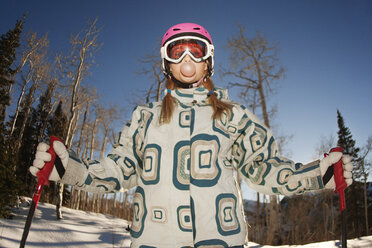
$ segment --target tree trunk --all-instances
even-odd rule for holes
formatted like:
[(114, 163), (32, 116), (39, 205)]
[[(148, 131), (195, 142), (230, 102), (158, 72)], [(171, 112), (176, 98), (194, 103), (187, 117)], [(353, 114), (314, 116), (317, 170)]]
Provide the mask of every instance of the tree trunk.
[(31, 87), (28, 93), (24, 102), (25, 103), (23, 107), (24, 111), (24, 116), (23, 121), (20, 126), (20, 129), (19, 134), (17, 138), (17, 143), (16, 143), (14, 151), (17, 152), (21, 146), (24, 132), (26, 125), (30, 115), (31, 109), (31, 107), (34, 102), (34, 94), (38, 85), (38, 83), (34, 83)]
[[(84, 62), (84, 58), (85, 54), (83, 52), (78, 68), (73, 88), (70, 111), (70, 117), (68, 122), (68, 126), (66, 136), (65, 138), (67, 147), (71, 147), (73, 137), (73, 133), (72, 131), (73, 127), (73, 123), (77, 118), (77, 96), (81, 78), (82, 68)], [(62, 210), (61, 212), (63, 197), (63, 191), (64, 185), (62, 184), (58, 184), (57, 204), (56, 205), (57, 218), (60, 219), (62, 218)]]
[[(86, 110), (84, 114), (83, 122), (81, 127), (79, 141), (77, 147), (77, 156), (80, 156), (80, 154), (82, 143), (83, 134), (85, 129), (87, 116), (88, 112), (89, 105), (88, 103)], [(75, 209), (79, 209), (80, 207), (80, 200), (81, 190), (79, 189), (77, 190), (73, 187), (71, 191), (72, 197), (73, 200), (74, 198), (74, 207)]]
[(25, 81), (21, 89), (21, 92), (18, 98), (18, 99), (15, 112), (14, 115), (13, 121), (11, 127), (10, 133), (9, 136), (12, 136), (14, 131), (15, 127), (19, 112), (23, 98), (23, 97), (25, 93), (26, 86), (28, 82), (26, 78)]
[(84, 113), (83, 122), (81, 126), (80, 133), (80, 135), (77, 147), (77, 156), (80, 156), (80, 153), (82, 144), (83, 134), (85, 129), (86, 123), (88, 112), (89, 104), (88, 104), (86, 109)]
[(62, 211), (63, 192), (64, 184), (58, 183), (57, 184), (56, 189), (57, 187), (56, 202), (56, 214), (58, 219), (62, 219), (63, 218)]
[(104, 157), (104, 153), (106, 148), (106, 146), (108, 131), (110, 130), (106, 129), (103, 137), (101, 149), (100, 154), (100, 158), (103, 158)]
[[(365, 219), (366, 236), (370, 235), (369, 234), (368, 212), (367, 189), (367, 177), (365, 172), (364, 175), (364, 180), (363, 184), (364, 190), (364, 199)], [(364, 165), (364, 162), (363, 163)], [(363, 167), (364, 169), (364, 166)]]
[(72, 139), (72, 126), (77, 116), (77, 97), (81, 80), (81, 76), (85, 58), (85, 49), (82, 49), (82, 51), (80, 54), (80, 61), (76, 74), (73, 86), (73, 90), (72, 94), (70, 110), (70, 117), (68, 123), (67, 135), (66, 140), (66, 144), (71, 147)]
[(92, 126), (91, 138), (90, 153), (89, 160), (92, 160), (94, 152), (95, 142), (96, 130), (98, 122), (98, 117), (96, 117), (93, 127)]

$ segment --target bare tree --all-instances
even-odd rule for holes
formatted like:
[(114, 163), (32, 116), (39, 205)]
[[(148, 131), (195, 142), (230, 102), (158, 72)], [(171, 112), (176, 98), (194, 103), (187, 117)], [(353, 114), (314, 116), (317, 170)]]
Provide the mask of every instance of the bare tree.
[[(15, 128), (22, 102), (27, 91), (31, 92), (30, 98), (32, 98), (30, 104), (35, 103), (34, 93), (39, 83), (47, 78), (50, 71), (50, 66), (45, 60), (47, 49), (49, 45), (49, 41), (46, 34), (40, 38), (38, 38), (36, 33), (29, 33), (27, 36), (27, 46), (23, 49), (21, 58), (20, 62), (15, 71), (18, 73), (23, 72), (21, 76), (21, 80), (20, 91), (16, 106), (15, 111), (13, 118), (9, 135), (12, 136)], [(20, 132), (19, 136), (22, 136), (22, 132)], [(8, 89), (11, 90), (12, 88)]]
[(68, 146), (72, 145), (73, 133), (72, 131), (74, 123), (78, 117), (79, 102), (80, 86), (82, 82), (89, 72), (89, 69), (94, 62), (93, 57), (94, 55), (102, 45), (98, 41), (98, 37), (100, 30), (97, 26), (97, 19), (89, 21), (86, 28), (71, 37), (70, 42), (72, 46), (71, 54), (65, 57), (61, 56), (59, 58), (59, 67), (63, 75), (67, 81), (67, 85), (71, 88), (71, 96), (69, 114), (68, 129), (65, 141)]
[[(89, 68), (93, 62), (93, 56), (102, 45), (98, 42), (98, 37), (100, 30), (97, 26), (97, 19), (89, 21), (85, 29), (71, 37), (70, 41), (72, 48), (71, 54), (67, 58), (61, 57), (59, 61), (60, 68), (62, 73), (65, 74), (68, 81), (67, 84), (71, 86), (72, 90), (68, 123), (67, 132), (65, 139), (66, 146), (71, 146), (74, 134), (73, 129), (77, 125), (79, 114), (79, 103), (78, 99), (80, 91), (80, 87), (81, 83), (88, 73)], [(57, 196), (57, 217), (62, 218), (61, 208), (62, 202), (63, 185), (59, 184), (57, 186), (58, 193)]]
[(364, 190), (363, 188), (364, 194), (364, 199), (365, 219), (366, 235), (369, 235), (368, 210), (367, 191), (367, 181), (369, 173), (370, 172), (372, 167), (372, 163), (371, 162), (366, 160), (366, 159), (368, 155), (372, 150), (372, 135), (368, 137), (366, 144), (362, 149), (361, 151), (362, 155), (360, 157), (361, 168), (363, 181)]
[[(229, 83), (229, 87), (238, 87), (240, 91), (240, 96), (245, 102), (250, 104), (253, 108), (260, 107), (264, 123), (270, 129), (270, 112), (267, 105), (267, 100), (274, 92), (276, 81), (283, 77), (285, 69), (278, 65), (277, 51), (277, 47), (269, 44), (266, 38), (258, 31), (255, 38), (249, 39), (246, 37), (244, 27), (239, 26), (239, 31), (237, 35), (228, 40), (228, 47), (231, 52), (230, 61), (231, 62), (230, 69), (223, 75), (233, 77), (235, 81)], [(270, 196), (270, 215), (269, 228), (267, 238), (267, 243), (273, 243), (275, 235), (279, 232), (280, 224), (280, 213), (277, 196)]]
[[(80, 130), (78, 138), (78, 141), (74, 143), (75, 148), (76, 146), (77, 155), (80, 156), (80, 152), (83, 146), (83, 143), (84, 139), (87, 139), (87, 133), (88, 125), (87, 125), (90, 120), (90, 113), (92, 110), (92, 108), (97, 101), (100, 97), (97, 92), (97, 89), (86, 86), (82, 86), (81, 89), (78, 99), (79, 104), (79, 112), (78, 116), (83, 115), (83, 117), (82, 122), (78, 125), (80, 126)], [(75, 129), (77, 129), (76, 124), (73, 130), (75, 134)]]
[(257, 32), (256, 37), (249, 39), (245, 36), (245, 28), (239, 25), (239, 33), (234, 37), (228, 40), (228, 47), (231, 52), (230, 61), (231, 63), (230, 70), (224, 73), (227, 76), (233, 76), (236, 81), (228, 83), (230, 87), (238, 87), (240, 91), (240, 97), (247, 102), (251, 104), (258, 104), (260, 107), (264, 122), (270, 128), (269, 113), (267, 106), (267, 98), (271, 96), (274, 92), (275, 86), (275, 82), (284, 76), (284, 69), (278, 65), (278, 60), (277, 56), (278, 48), (275, 46), (271, 46), (264, 36), (262, 36), (260, 32)]
[(318, 158), (323, 156), (325, 152), (327, 152), (331, 150), (331, 148), (335, 147), (337, 143), (334, 135), (332, 134), (328, 135), (330, 136), (321, 136), (320, 139), (319, 143), (316, 145), (315, 150), (315, 158), (318, 159)]
[(146, 103), (148, 103), (153, 99), (156, 101), (160, 101), (161, 96), (161, 92), (164, 87), (164, 84), (166, 80), (164, 76), (163, 77), (162, 66), (162, 62), (158, 54), (154, 54), (150, 55), (146, 55), (145, 58), (139, 60), (139, 61), (143, 66), (141, 70), (136, 73), (141, 74), (147, 75), (151, 78), (152, 82), (149, 88), (145, 93), (146, 99)]
[(113, 126), (114, 122), (120, 118), (120, 112), (121, 112), (117, 106), (111, 106), (105, 110), (104, 114), (100, 120), (101, 125), (103, 130), (102, 142), (101, 143), (100, 158), (102, 158), (106, 149), (107, 142), (109, 138), (109, 131), (113, 129)]
[(94, 155), (94, 150), (98, 147), (96, 143), (96, 137), (98, 133), (99, 129), (99, 124), (104, 115), (104, 109), (101, 105), (97, 104), (95, 106), (95, 117), (94, 121), (92, 125), (91, 132), (90, 147), (90, 151), (89, 160), (92, 160)]

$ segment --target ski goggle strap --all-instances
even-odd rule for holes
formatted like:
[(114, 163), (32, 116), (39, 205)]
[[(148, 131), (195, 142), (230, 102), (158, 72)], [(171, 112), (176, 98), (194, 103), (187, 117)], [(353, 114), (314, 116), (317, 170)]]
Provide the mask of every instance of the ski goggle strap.
[(195, 62), (200, 62), (206, 60), (208, 57), (213, 56), (214, 49), (213, 45), (209, 44), (206, 40), (196, 37), (189, 37), (180, 37), (169, 41), (161, 48), (161, 52), (162, 58), (172, 63), (177, 63), (181, 62), (184, 57), (188, 54)]

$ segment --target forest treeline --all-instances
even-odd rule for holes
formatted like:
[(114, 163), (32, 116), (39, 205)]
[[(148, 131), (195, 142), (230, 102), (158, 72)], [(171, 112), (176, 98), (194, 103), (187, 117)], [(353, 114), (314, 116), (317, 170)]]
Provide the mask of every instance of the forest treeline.
[[(108, 145), (114, 142), (116, 124), (123, 122), (123, 109), (114, 105), (108, 106), (101, 103), (97, 90), (90, 86), (87, 77), (94, 62), (94, 55), (104, 45), (99, 42), (100, 29), (97, 25), (97, 19), (89, 21), (79, 33), (71, 36), (69, 50), (56, 54), (50, 53), (48, 36), (24, 31), (25, 16), (5, 33), (1, 35), (0, 44), (0, 201), (0, 218), (12, 218), (12, 208), (17, 206), (21, 196), (33, 196), (37, 181), (27, 170), (33, 161), (37, 145), (52, 135), (61, 138), (69, 148), (74, 150), (81, 158), (96, 159), (104, 156)], [(282, 198), (263, 196), (257, 193), (257, 202), (246, 202), (245, 210), (249, 226), (249, 240), (263, 244), (297, 244), (336, 239), (341, 235), (338, 201), (338, 195), (330, 191), (322, 192)], [(265, 125), (270, 126), (270, 120), (274, 119), (275, 106), (271, 109), (266, 99), (272, 94), (277, 82), (285, 73), (279, 62), (276, 45), (271, 45), (259, 31), (253, 39), (246, 37), (244, 27), (239, 25), (237, 35), (226, 41), (231, 54), (229, 68), (222, 69), (222, 75), (230, 79), (229, 87), (239, 87), (239, 99), (264, 120)], [(355, 165), (354, 182), (346, 191), (348, 239), (371, 234), (372, 202), (367, 191), (368, 186), (367, 179), (372, 164), (366, 158), (372, 148), (372, 137), (368, 138), (365, 146), (361, 148), (356, 147), (351, 132), (345, 123), (340, 111), (337, 114), (338, 135), (337, 145), (342, 147), (346, 153), (350, 154)], [(61, 205), (73, 208), (111, 214), (130, 221), (132, 214), (131, 203), (133, 191), (129, 191), (112, 194), (93, 194), (51, 182), (49, 187), (44, 187), (40, 201), (56, 204), (57, 216), (62, 219)], [(161, 62), (155, 53), (138, 59), (143, 68), (136, 73), (147, 74), (151, 83), (141, 98), (147, 102), (159, 99), (165, 82), (161, 69)], [(323, 141), (319, 148), (323, 152), (328, 151), (335, 143)], [(277, 137), (280, 150), (284, 147), (289, 137)]]

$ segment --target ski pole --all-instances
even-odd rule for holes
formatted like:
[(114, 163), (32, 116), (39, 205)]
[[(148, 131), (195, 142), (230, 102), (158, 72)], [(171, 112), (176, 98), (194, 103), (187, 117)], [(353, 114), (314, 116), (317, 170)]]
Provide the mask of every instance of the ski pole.
[[(341, 159), (333, 165), (334, 174), (334, 178), (336, 186), (335, 193), (338, 193), (339, 195), (340, 212), (341, 216), (342, 236), (342, 246), (343, 248), (347, 248), (346, 226), (345, 213), (346, 204), (345, 203), (344, 191), (347, 187), (347, 185), (344, 178), (343, 173), (344, 172), (342, 164), (342, 159)], [(343, 151), (341, 147), (335, 147), (330, 150), (330, 153), (335, 152), (340, 152), (342, 153)]]
[(44, 185), (49, 185), (49, 181), (48, 179), (53, 167), (56, 157), (56, 155), (53, 146), (54, 141), (59, 141), (63, 143), (60, 139), (54, 136), (50, 136), (50, 147), (47, 152), (51, 154), (51, 158), (50, 162), (45, 163), (44, 167), (37, 173), (38, 183), (37, 182), (37, 187), (34, 193), (31, 205), (26, 221), (22, 237), (20, 244), (20, 248), (24, 248), (31, 224), (37, 205), (39, 201), (42, 189)]

